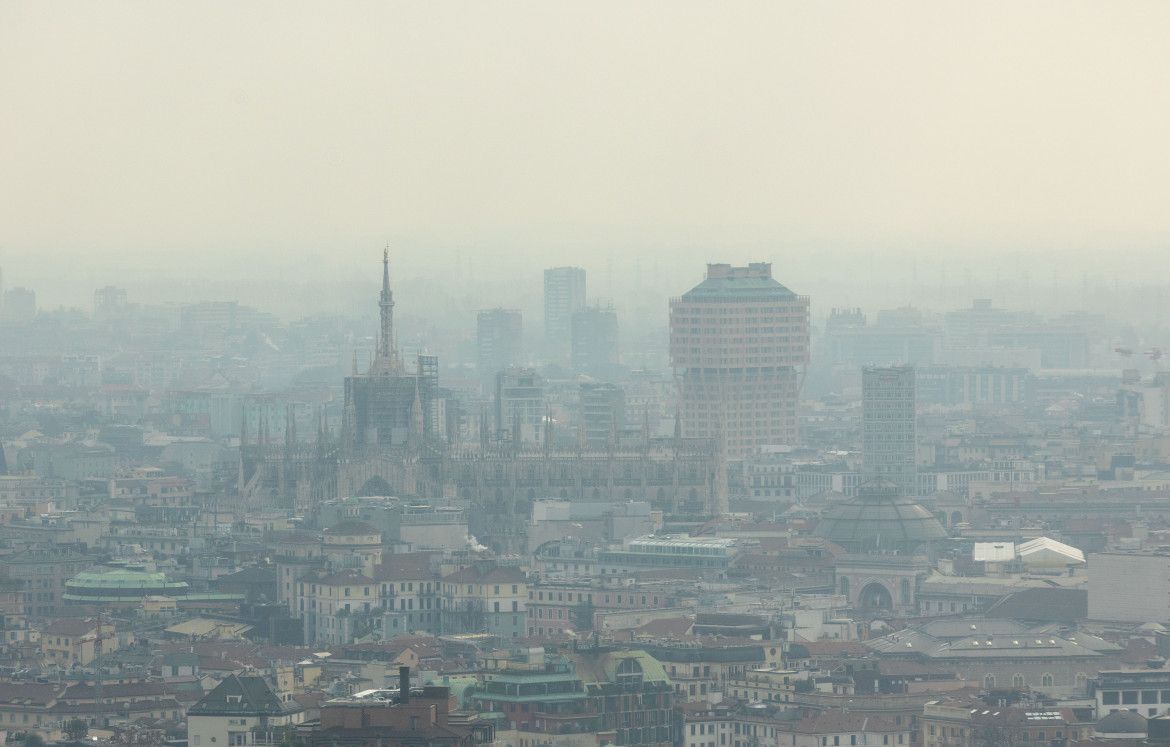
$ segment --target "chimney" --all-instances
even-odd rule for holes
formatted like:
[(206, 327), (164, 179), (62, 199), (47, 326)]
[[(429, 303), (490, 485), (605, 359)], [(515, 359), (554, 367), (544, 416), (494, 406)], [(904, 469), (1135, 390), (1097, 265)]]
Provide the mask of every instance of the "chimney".
[(409, 703), (410, 695), (410, 666), (400, 666), (399, 670), (400, 688), (400, 696), (399, 700), (401, 704), (405, 704)]

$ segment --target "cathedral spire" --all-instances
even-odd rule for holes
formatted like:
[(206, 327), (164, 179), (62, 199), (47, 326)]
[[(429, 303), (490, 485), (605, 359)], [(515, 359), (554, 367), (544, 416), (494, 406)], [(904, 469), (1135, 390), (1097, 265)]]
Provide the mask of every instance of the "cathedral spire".
[(380, 318), (380, 326), (376, 349), (375, 359), (371, 366), (370, 373), (389, 374), (402, 374), (402, 367), (397, 350), (396, 339), (393, 328), (393, 309), (395, 304), (389, 280), (389, 260), (388, 255), (389, 249), (388, 245), (384, 248), (383, 257), (383, 276), (382, 289), (379, 300)]

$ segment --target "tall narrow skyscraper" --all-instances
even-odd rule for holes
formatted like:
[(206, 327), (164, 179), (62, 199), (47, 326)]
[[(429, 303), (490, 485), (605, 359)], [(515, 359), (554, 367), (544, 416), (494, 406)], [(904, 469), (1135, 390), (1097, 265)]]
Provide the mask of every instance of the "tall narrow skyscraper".
[(520, 310), (498, 308), (480, 311), (477, 316), (477, 371), (485, 393), (490, 393), (494, 385), (496, 374), (509, 367), (520, 365), (522, 356), (522, 318)]
[(866, 481), (878, 478), (895, 483), (904, 495), (917, 495), (916, 446), (916, 401), (915, 368), (907, 366), (891, 367), (866, 367), (862, 373), (863, 448), (863, 477)]
[(619, 354), (619, 325), (616, 311), (611, 307), (591, 306), (574, 313), (571, 326), (571, 364), (574, 371), (598, 378), (613, 380), (618, 376)]
[(585, 308), (586, 288), (586, 274), (584, 269), (573, 267), (558, 267), (545, 270), (544, 287), (545, 340), (549, 351), (562, 358), (568, 353), (570, 346), (573, 313)]
[(794, 444), (798, 437), (797, 411), (804, 371), (809, 361), (809, 297), (800, 296), (772, 278), (771, 263), (753, 263), (741, 268), (725, 264), (708, 264), (706, 280), (681, 297), (670, 301), (670, 356), (679, 388), (682, 435), (690, 437), (723, 437), (728, 457), (741, 457), (767, 444)]

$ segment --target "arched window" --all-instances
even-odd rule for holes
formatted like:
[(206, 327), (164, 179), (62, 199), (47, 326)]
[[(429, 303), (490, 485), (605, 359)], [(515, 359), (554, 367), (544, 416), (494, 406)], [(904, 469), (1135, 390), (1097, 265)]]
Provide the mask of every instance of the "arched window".
[(1053, 685), (1053, 678), (1052, 674), (1048, 673), (1044, 673), (1041, 677), (1041, 686), (1047, 688), (1051, 688)]
[(984, 688), (989, 690), (995, 688), (995, 676), (992, 674), (987, 674), (984, 678)]
[(1075, 685), (1078, 690), (1084, 691), (1087, 684), (1088, 678), (1086, 673), (1082, 672), (1078, 672), (1075, 676)]
[(1025, 680), (1024, 675), (1020, 673), (1013, 674), (1012, 683), (1012, 687), (1016, 689), (1024, 688), (1025, 684)]
[(633, 658), (627, 658), (622, 661), (617, 668), (615, 676), (616, 684), (621, 685), (626, 685), (641, 686), (643, 679), (643, 671), (641, 666), (637, 660)]

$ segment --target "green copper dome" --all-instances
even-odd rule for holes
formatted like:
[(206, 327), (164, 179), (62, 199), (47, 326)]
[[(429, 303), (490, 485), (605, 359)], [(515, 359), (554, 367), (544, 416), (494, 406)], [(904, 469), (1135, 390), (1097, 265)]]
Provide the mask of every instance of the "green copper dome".
[(148, 595), (167, 596), (186, 596), (188, 586), (187, 582), (174, 582), (168, 581), (165, 573), (120, 569), (109, 570), (99, 567), (84, 571), (66, 582), (66, 592), (63, 597), (64, 601), (87, 603), (111, 601), (136, 600)]

